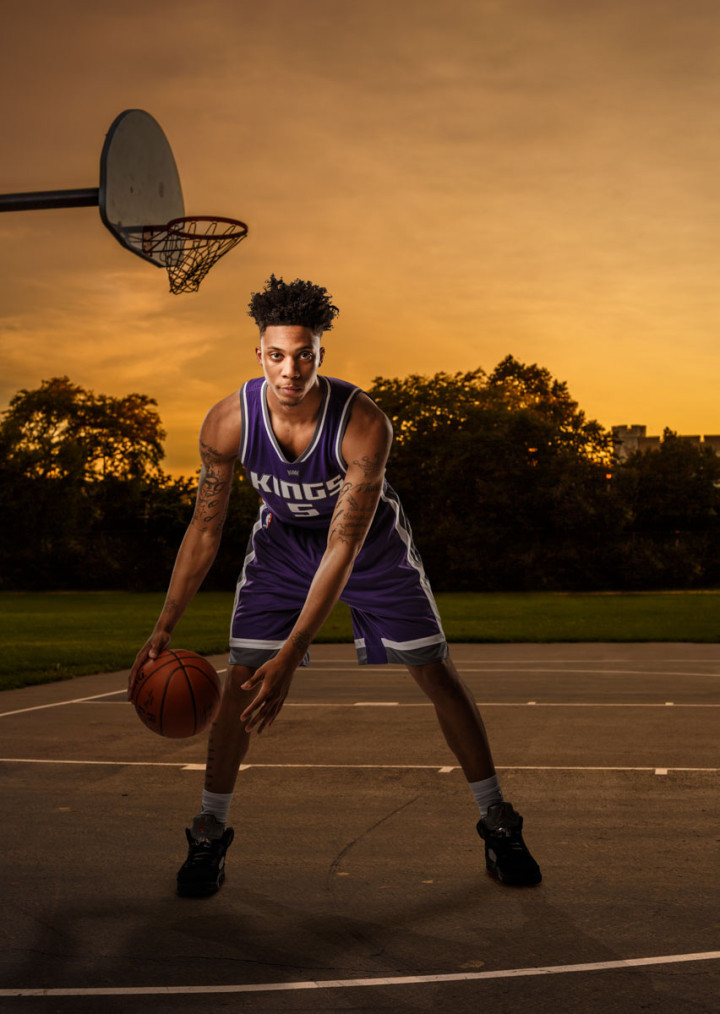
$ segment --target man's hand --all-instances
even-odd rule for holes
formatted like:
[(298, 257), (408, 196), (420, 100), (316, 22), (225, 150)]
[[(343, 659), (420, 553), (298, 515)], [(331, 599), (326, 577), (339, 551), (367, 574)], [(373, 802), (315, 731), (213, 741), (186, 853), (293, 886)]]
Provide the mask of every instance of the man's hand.
[(163, 631), (159, 632), (154, 632), (138, 653), (130, 673), (128, 682), (127, 699), (133, 701), (138, 676), (144, 664), (149, 660), (153, 660), (159, 656), (167, 647), (170, 643), (171, 635), (166, 632)]
[(258, 733), (273, 723), (282, 708), (290, 688), (297, 664), (283, 660), (278, 656), (261, 666), (242, 686), (244, 691), (252, 690), (260, 685), (260, 690), (251, 703), (241, 715), (241, 722), (245, 723), (245, 731), (249, 732), (256, 728)]

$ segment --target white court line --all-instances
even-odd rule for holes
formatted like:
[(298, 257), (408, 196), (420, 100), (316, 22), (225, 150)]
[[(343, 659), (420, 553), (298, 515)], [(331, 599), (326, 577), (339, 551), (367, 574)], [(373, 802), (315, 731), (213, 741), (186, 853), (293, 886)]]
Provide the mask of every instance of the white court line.
[[(637, 702), (552, 702), (530, 701), (475, 701), (478, 708), (519, 708), (531, 706), (541, 708), (663, 708), (672, 707), (676, 708), (715, 709), (720, 708), (720, 703)], [(334, 708), (380, 707), (419, 708), (433, 708), (432, 703), (428, 701), (410, 702), (386, 701), (326, 702), (298, 702), (286, 701), (283, 708), (327, 709)], [(124, 705), (125, 701), (111, 703)], [(0, 714), (0, 718), (6, 717)], [(90, 701), (83, 703), (94, 703)]]
[(603, 668), (581, 669), (533, 668), (514, 668), (510, 670), (495, 670), (491, 668), (469, 668), (457, 666), (460, 673), (480, 673), (489, 675), (496, 671), (498, 675), (510, 675), (516, 673), (526, 674), (531, 673), (544, 674), (549, 673), (557, 676), (582, 674), (595, 676), (624, 675), (650, 677), (664, 677), (671, 678), (681, 676), (687, 677), (720, 678), (720, 672), (659, 671), (648, 664), (649, 668), (637, 669), (607, 669)]
[[(573, 664), (599, 664), (608, 663), (617, 664), (621, 663), (638, 664), (686, 664), (690, 661), (694, 664), (716, 665), (720, 664), (720, 658), (691, 658), (685, 657), (641, 658), (624, 657), (610, 658), (560, 658), (546, 657), (534, 659), (529, 657), (517, 658), (478, 658), (458, 659), (453, 650), (453, 642), (450, 643), (451, 654), (458, 668), (469, 663), (488, 666), (537, 663), (558, 665)], [(354, 660), (352, 654), (349, 658), (312, 658), (311, 667), (314, 669), (332, 665), (345, 665)], [(404, 668), (401, 663), (389, 663), (383, 666), (363, 666), (365, 670), (371, 669)], [(618, 642), (603, 642), (604, 646)], [(478, 642), (479, 647), (483, 646), (482, 642)]]
[[(496, 660), (489, 661), (484, 668), (473, 668), (458, 666), (460, 673), (478, 673), (488, 675), (495, 671), (502, 675), (517, 673), (550, 673), (555, 675), (572, 674), (581, 674), (598, 676), (617, 675), (664, 677), (720, 677), (720, 673), (674, 671), (670, 672), (660, 672), (650, 669), (612, 669), (596, 668), (588, 669), (522, 668), (506, 670), (496, 668)], [(0, 714), (1, 718), (62, 706), (90, 702), (125, 693), (125, 688), (115, 691), (4, 712)], [(619, 705), (605, 703), (592, 705), (571, 703), (565, 704), (546, 704), (541, 706), (595, 707), (648, 707), (661, 706), (650, 704), (629, 704), (624, 702)], [(489, 702), (481, 705), (485, 707), (508, 706), (525, 706), (530, 703), (536, 706), (536, 702), (517, 703), (507, 703)], [(365, 673), (374, 672), (387, 674), (389, 666), (361, 667)], [(333, 671), (358, 673), (358, 664), (334, 667)], [(300, 707), (341, 706), (337, 705), (288, 704), (288, 706)], [(710, 704), (695, 705), (685, 704), (677, 707), (719, 707), (720, 705)], [(405, 704), (406, 707), (426, 705)], [(402, 671), (404, 667), (398, 666), (397, 670)], [(359, 702), (378, 704), (382, 702)], [(544, 665), (548, 665), (547, 660), (543, 660)], [(220, 673), (227, 672), (223, 668)]]
[[(561, 765), (555, 766), (541, 765), (496, 765), (498, 771), (525, 771), (546, 772), (550, 771), (575, 772), (642, 772), (666, 775), (671, 772), (720, 773), (720, 768), (633, 766), (577, 766)], [(383, 769), (406, 770), (434, 770), (444, 774), (461, 770), (459, 765), (452, 766), (397, 764), (352, 764), (266, 763), (249, 763), (240, 767), (241, 771), (253, 768), (270, 769), (274, 768), (291, 769)], [(205, 770), (205, 764), (186, 764), (182, 770)]]
[[(44, 764), (86, 766), (135, 766), (139, 767), (152, 766), (159, 766), (186, 769), (186, 763), (172, 762), (132, 761), (113, 761), (91, 760), (59, 759), (29, 758), (0, 758), (0, 763)], [(191, 765), (193, 770), (197, 769), (199, 765)]]
[[(720, 708), (720, 703), (680, 703), (671, 701), (655, 702), (641, 702), (619, 701), (614, 702), (598, 701), (581, 702), (575, 701), (484, 701), (476, 700), (477, 706), (482, 708), (499, 707), (511, 708), (532, 706), (536, 707), (619, 708), (664, 708), (668, 707), (687, 708)], [(286, 701), (283, 708), (315, 708), (378, 707), (433, 708), (432, 703), (426, 700), (401, 702), (397, 701), (360, 701), (348, 702), (339, 700), (334, 702), (310, 701), (306, 702)], [(80, 701), (79, 703), (94, 703), (94, 699), (89, 698)], [(109, 703), (125, 705), (127, 701), (123, 700)], [(125, 694), (123, 690), (115, 691), (116, 695)], [(7, 715), (18, 714), (23, 712), (8, 712)], [(26, 710), (41, 710), (43, 705), (36, 708)], [(76, 700), (65, 703), (78, 703)], [(104, 697), (113, 696), (105, 693)], [(54, 704), (46, 707), (58, 706)], [(0, 713), (0, 718), (5, 716)]]
[[(126, 686), (121, 689), (95, 695), (56, 702), (0, 713), (0, 718), (9, 717), (15, 715), (62, 706), (74, 704), (91, 702), (105, 698), (122, 694), (126, 694)], [(221, 674), (226, 672), (226, 669), (216, 671)]]
[[(515, 673), (543, 674), (548, 673), (557, 675), (572, 674), (609, 675), (659, 676), (666, 677), (681, 676), (704, 677), (720, 677), (720, 672), (691, 672), (678, 670), (666, 671), (655, 668), (660, 661), (648, 659), (643, 668), (617, 668), (609, 669), (602, 667), (602, 663), (598, 663), (595, 667), (586, 669), (547, 667), (552, 663), (542, 659), (543, 668), (525, 666), (508, 670), (498, 668), (496, 661), (489, 661), (480, 668), (472, 667), (455, 662), (456, 667), (460, 673), (471, 673), (508, 675)], [(354, 665), (327, 666), (331, 672), (345, 672), (382, 673), (406, 671), (404, 666), (400, 665), (395, 666), (389, 665), (375, 667)], [(326, 669), (313, 665), (306, 672), (321, 671), (325, 673)], [(720, 660), (712, 663), (716, 668), (720, 667)], [(578, 664), (577, 660), (571, 660), (574, 665)]]
[[(676, 670), (671, 671), (659, 670), (653, 667), (673, 661), (688, 663), (688, 659), (668, 660), (658, 660), (648, 659), (637, 664), (642, 668), (619, 668), (605, 669), (601, 660), (557, 660), (557, 664), (553, 666), (553, 660), (542, 659), (542, 669), (535, 665), (528, 667), (528, 659), (509, 662), (502, 660), (474, 661), (474, 668), (454, 660), (459, 673), (471, 673), (508, 675), (514, 673), (551, 673), (556, 675), (571, 674), (656, 676), (671, 677), (675, 676), (712, 677), (720, 677), (720, 671), (712, 672), (691, 672)], [(348, 659), (341, 659), (337, 665), (327, 660), (319, 660), (303, 671), (310, 675), (314, 673), (341, 672), (390, 674), (406, 672), (406, 667), (400, 664), (390, 664), (379, 666), (361, 666), (356, 663), (348, 664)], [(577, 664), (594, 664), (595, 668), (578, 669), (557, 668), (557, 665)], [(520, 662), (524, 663), (523, 668), (504, 669), (499, 667), (505, 665), (516, 665)], [(720, 658), (716, 660), (707, 660), (707, 664), (720, 668)], [(613, 665), (625, 660), (612, 660)], [(703, 660), (692, 660), (704, 665)]]
[[(460, 771), (460, 767), (440, 764), (388, 764), (368, 763), (364, 764), (322, 763), (249, 763), (240, 765), (240, 772), (252, 769), (307, 769), (358, 770), (429, 770), (444, 774), (455, 770)], [(667, 774), (671, 772), (690, 773), (720, 773), (720, 768), (636, 766), (498, 765), (498, 771), (570, 772), (641, 772), (659, 774)], [(138, 767), (153, 766), (177, 768), (183, 771), (205, 771), (206, 763), (139, 761), (30, 758), (0, 758), (0, 764), (37, 764), (79, 766), (115, 766), (119, 767), (134, 766)]]
[(3, 713), (0, 713), (0, 718), (40, 710), (73, 704), (89, 702), (103, 698), (126, 692), (124, 689), (107, 692), (102, 694), (62, 701), (15, 710)]
[[(690, 703), (664, 702), (647, 703), (633, 702), (554, 702), (529, 701), (513, 702), (494, 701), (489, 702), (476, 701), (477, 706), (484, 709), (494, 707), (513, 708), (517, 707), (558, 708), (665, 708), (670, 707), (679, 708), (720, 708), (720, 703)], [(349, 705), (342, 702), (333, 703), (295, 702), (286, 702), (285, 707), (305, 708), (344, 707), (378, 707), (393, 706), (405, 708), (426, 708), (434, 706), (429, 702), (374, 702), (360, 701)]]
[[(499, 701), (476, 701), (477, 706), (484, 709), (491, 708), (514, 708), (531, 707), (546, 708), (665, 708), (670, 706), (680, 709), (720, 709), (720, 703), (682, 703), (666, 701), (662, 702), (550, 702), (528, 701), (517, 702)], [(312, 708), (383, 707), (418, 708), (431, 708), (432, 704), (428, 702), (367, 701), (349, 702), (287, 702), (283, 707), (290, 708)], [(102, 694), (41, 705), (0, 713), (0, 718), (10, 717), (36, 711), (76, 704), (94, 703), (104, 698), (125, 694), (125, 688)], [(112, 703), (127, 705), (126, 700)]]
[(414, 976), (404, 976), (335, 980), (313, 980), (290, 982), (189, 986), (64, 988), (34, 989), (30, 988), (0, 989), (0, 997), (122, 996), (273, 992), (286, 992), (313, 989), (337, 989), (429, 984), (542, 976), (546, 975), (619, 970), (641, 967), (658, 966), (720, 959), (720, 951), (694, 953), (555, 966), (541, 966), (501, 970)]

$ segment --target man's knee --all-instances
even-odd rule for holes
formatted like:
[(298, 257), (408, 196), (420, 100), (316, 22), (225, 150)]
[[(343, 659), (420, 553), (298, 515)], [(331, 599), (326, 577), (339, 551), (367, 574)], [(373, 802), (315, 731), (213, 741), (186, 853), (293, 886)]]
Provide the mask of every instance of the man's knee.
[(254, 673), (256, 670), (245, 666), (231, 665), (228, 669), (223, 689), (223, 695), (228, 698), (234, 700), (244, 700), (255, 695), (255, 691), (249, 691), (241, 689), (243, 685)]
[(464, 692), (464, 685), (452, 661), (448, 658), (419, 666), (408, 666), (408, 670), (420, 688), (432, 699), (449, 695), (456, 695)]

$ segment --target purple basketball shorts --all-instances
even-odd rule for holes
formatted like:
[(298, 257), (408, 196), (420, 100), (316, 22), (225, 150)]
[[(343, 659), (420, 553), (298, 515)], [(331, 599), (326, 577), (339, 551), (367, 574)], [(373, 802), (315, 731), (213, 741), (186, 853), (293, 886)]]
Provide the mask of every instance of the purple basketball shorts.
[[(420, 665), (446, 658), (449, 653), (435, 601), (397, 496), (390, 488), (382, 499), (368, 536), (340, 599), (350, 605), (358, 664), (400, 663), (407, 665)], [(237, 586), (230, 636), (230, 664), (256, 668), (275, 655), (287, 639), (304, 604), (312, 580), (327, 545), (327, 531), (282, 524), (263, 505), (250, 537), (243, 567)]]

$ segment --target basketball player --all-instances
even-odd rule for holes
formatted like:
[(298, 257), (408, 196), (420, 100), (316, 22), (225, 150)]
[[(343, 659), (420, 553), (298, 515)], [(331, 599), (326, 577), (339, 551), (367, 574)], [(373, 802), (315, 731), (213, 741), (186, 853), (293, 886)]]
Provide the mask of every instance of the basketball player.
[(250, 313), (259, 328), (260, 343), (255, 352), (264, 377), (253, 379), (209, 410), (200, 433), (201, 470), (195, 512), (179, 550), (163, 609), (153, 632), (137, 656), (129, 681), (130, 697), (139, 667), (168, 647), (172, 631), (207, 574), (219, 548), (236, 457), (262, 500), (237, 586), (231, 629), (229, 666), (219, 712), (209, 736), (205, 784), (200, 812), (186, 832), (190, 852), (176, 879), (181, 895), (204, 896), (216, 892), (224, 880), (225, 855), (234, 833), (227, 820), (239, 766), (245, 756), (252, 732), (268, 728), (280, 714), (297, 667), (305, 662), (310, 644), (340, 597), (351, 607), (358, 662), (364, 664), (403, 663), (434, 706), (441, 729), (462, 768), (481, 812), (477, 830), (484, 842), (487, 871), (505, 884), (530, 885), (540, 882), (542, 874), (522, 839), (522, 818), (502, 795), (481, 717), (451, 659), (431, 590), (396, 493), (384, 479), (392, 435), (389, 420), (368, 396), (347, 382), (318, 375), (326, 353), (320, 342), (338, 312), (325, 289), (299, 279), (288, 285), (273, 275), (250, 303)]

